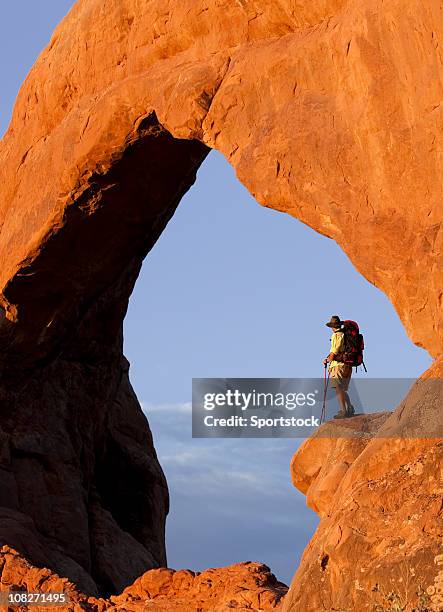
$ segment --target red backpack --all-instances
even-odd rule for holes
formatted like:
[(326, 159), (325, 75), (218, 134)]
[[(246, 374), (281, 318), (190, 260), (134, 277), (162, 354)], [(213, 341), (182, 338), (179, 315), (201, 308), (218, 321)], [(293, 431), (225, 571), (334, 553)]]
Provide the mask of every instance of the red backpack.
[(348, 320), (343, 321), (344, 343), (344, 350), (334, 358), (338, 361), (345, 363), (356, 368), (362, 364), (366, 373), (367, 370), (363, 360), (364, 342), (363, 335), (360, 333), (358, 324), (354, 321)]

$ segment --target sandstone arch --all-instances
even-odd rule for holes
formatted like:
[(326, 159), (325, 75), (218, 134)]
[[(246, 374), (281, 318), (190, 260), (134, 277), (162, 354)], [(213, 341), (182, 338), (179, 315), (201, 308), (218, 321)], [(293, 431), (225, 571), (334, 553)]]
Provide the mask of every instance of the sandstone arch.
[[(199, 0), (191, 6), (169, 2), (121, 0), (104, 4), (98, 0), (80, 0), (57, 29), (29, 75), (19, 95), (10, 127), (0, 146), (0, 268), (1, 303), (5, 312), (0, 328), (2, 343), (2, 490), (14, 490), (1, 504), (5, 516), (3, 540), (14, 532), (15, 544), (35, 562), (47, 564), (73, 578), (86, 590), (116, 591), (150, 565), (164, 564), (163, 523), (167, 505), (166, 485), (153, 448), (144, 451), (140, 430), (150, 439), (128, 380), (127, 363), (122, 354), (121, 323), (142, 260), (162, 230), (211, 147), (223, 152), (258, 203), (292, 214), (339, 243), (363, 275), (388, 294), (412, 339), (438, 359), (442, 354), (441, 224), (442, 18), (440, 2), (411, 0), (406, 11), (401, 0), (324, 0), (312, 3), (257, 0)], [(134, 516), (135, 499), (127, 506), (113, 499), (113, 517), (105, 509), (110, 487), (104, 475), (116, 455), (148, 484), (141, 492), (149, 513)], [(116, 564), (114, 550), (127, 550), (133, 564)], [(44, 434), (47, 421), (58, 435), (49, 440)], [(41, 489), (58, 503), (41, 502)], [(129, 494), (121, 474), (118, 494)], [(82, 537), (65, 532), (69, 523)], [(59, 488), (70, 474), (70, 485)]]

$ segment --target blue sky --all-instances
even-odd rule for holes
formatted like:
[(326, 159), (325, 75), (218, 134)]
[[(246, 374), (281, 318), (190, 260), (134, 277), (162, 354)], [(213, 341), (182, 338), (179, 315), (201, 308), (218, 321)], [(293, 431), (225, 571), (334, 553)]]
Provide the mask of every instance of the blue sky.
[[(316, 516), (306, 508), (304, 497), (290, 485), (289, 461), (299, 442), (294, 440), (192, 440), (189, 407), (192, 377), (309, 377), (322, 375), (321, 360), (328, 351), (329, 332), (324, 324), (333, 313), (359, 321), (367, 344), (365, 359), (371, 377), (416, 377), (432, 362), (427, 353), (411, 344), (389, 300), (358, 274), (335, 243), (294, 219), (258, 205), (235, 176), (235, 172), (220, 153), (213, 150), (199, 170), (197, 182), (181, 201), (179, 208), (145, 262), (125, 319), (125, 352), (131, 363), (131, 380), (151, 425), (159, 458), (168, 479), (171, 496), (171, 511), (167, 526), (168, 561), (171, 567), (188, 567), (198, 570), (249, 559), (268, 563), (279, 578), (289, 582), (301, 554), (316, 525)], [(73, 3), (66, 0), (17, 0), (2, 7), (0, 42), (1, 65), (0, 134), (6, 130), (17, 90), (54, 28)]]
[(300, 440), (249, 440), (192, 439), (189, 406), (192, 377), (315, 377), (323, 375), (322, 358), (328, 353), (330, 332), (324, 324), (334, 314), (358, 320), (365, 335), (368, 374), (360, 373), (361, 377), (413, 377), (419, 375), (431, 361), (427, 353), (411, 344), (388, 298), (355, 271), (349, 260), (336, 244), (291, 217), (259, 206), (235, 176), (235, 172), (219, 152), (212, 151), (198, 172), (197, 181), (181, 202), (177, 211), (144, 263), (125, 321), (125, 351), (131, 363), (131, 379), (151, 424), (159, 457), (169, 483), (172, 505), (167, 527), (168, 561), (171, 566), (198, 569), (246, 560), (264, 561), (284, 582), (291, 579), (302, 552), (318, 523), (315, 514), (306, 508), (304, 496), (295, 491), (290, 482), (289, 463)]

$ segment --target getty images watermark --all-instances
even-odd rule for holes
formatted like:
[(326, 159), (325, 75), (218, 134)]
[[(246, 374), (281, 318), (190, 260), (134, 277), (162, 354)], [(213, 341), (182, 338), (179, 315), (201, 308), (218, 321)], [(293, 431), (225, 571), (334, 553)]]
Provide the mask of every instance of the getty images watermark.
[[(217, 408), (230, 408), (244, 412), (250, 410), (284, 408), (288, 411), (292, 411), (302, 407), (314, 407), (316, 403), (316, 398), (320, 392), (318, 389), (307, 393), (300, 392), (274, 393), (254, 390), (246, 392), (235, 389), (228, 389), (224, 392), (206, 392), (203, 397), (203, 408), (207, 411), (211, 411)], [(312, 415), (306, 417), (298, 416), (260, 416), (256, 414), (245, 416), (240, 416), (236, 414), (227, 417), (217, 417), (210, 413), (203, 416), (205, 426), (209, 427), (218, 426), (227, 426), (256, 427), (260, 429), (267, 427), (283, 427), (287, 426), (310, 427), (316, 427), (320, 425), (320, 419)]]
[(193, 379), (193, 437), (266, 437), (285, 436), (307, 437), (320, 426), (321, 410), (323, 398), (322, 380), (318, 379), (301, 380), (297, 379)]
[[(279, 437), (304, 438), (315, 434), (322, 423), (331, 421), (339, 410), (334, 388), (324, 388), (324, 380), (320, 378), (294, 379), (261, 378), (257, 379), (231, 378), (195, 378), (193, 382), (192, 405), (192, 435), (196, 438), (223, 437), (230, 438), (255, 437)], [(333, 437), (354, 437), (362, 435), (376, 436), (380, 432), (389, 431), (388, 419), (391, 413), (404, 399), (416, 382), (412, 379), (373, 379), (353, 377), (348, 390), (357, 417), (363, 415), (372, 415), (362, 419), (343, 419), (334, 422), (335, 426), (327, 429), (325, 435)], [(440, 419), (435, 420), (431, 410), (427, 424), (419, 423), (416, 429), (399, 433), (399, 427), (392, 429), (392, 436), (412, 437), (416, 436), (433, 437), (441, 426)], [(441, 380), (426, 383), (428, 387), (420, 389), (419, 395), (441, 396), (442, 389)]]

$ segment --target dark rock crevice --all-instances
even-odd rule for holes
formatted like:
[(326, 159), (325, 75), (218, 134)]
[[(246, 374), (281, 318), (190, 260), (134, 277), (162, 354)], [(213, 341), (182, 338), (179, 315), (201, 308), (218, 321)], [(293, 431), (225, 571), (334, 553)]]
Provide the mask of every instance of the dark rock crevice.
[(37, 255), (4, 291), (9, 301), (16, 304), (16, 321), (3, 320), (3, 333), (11, 333), (11, 342), (3, 347), (0, 404), (1, 449), (0, 458), (0, 545), (12, 546), (34, 564), (47, 567), (74, 580), (85, 593), (118, 593), (148, 569), (166, 565), (165, 521), (169, 506), (168, 487), (153, 446), (152, 433), (129, 381), (129, 364), (123, 355), (123, 318), (144, 257), (162, 232), (184, 193), (195, 181), (196, 171), (210, 149), (197, 142), (173, 139), (158, 123), (153, 112), (137, 124), (135, 138), (105, 174), (92, 177), (85, 192), (67, 207), (62, 224), (53, 228)]

